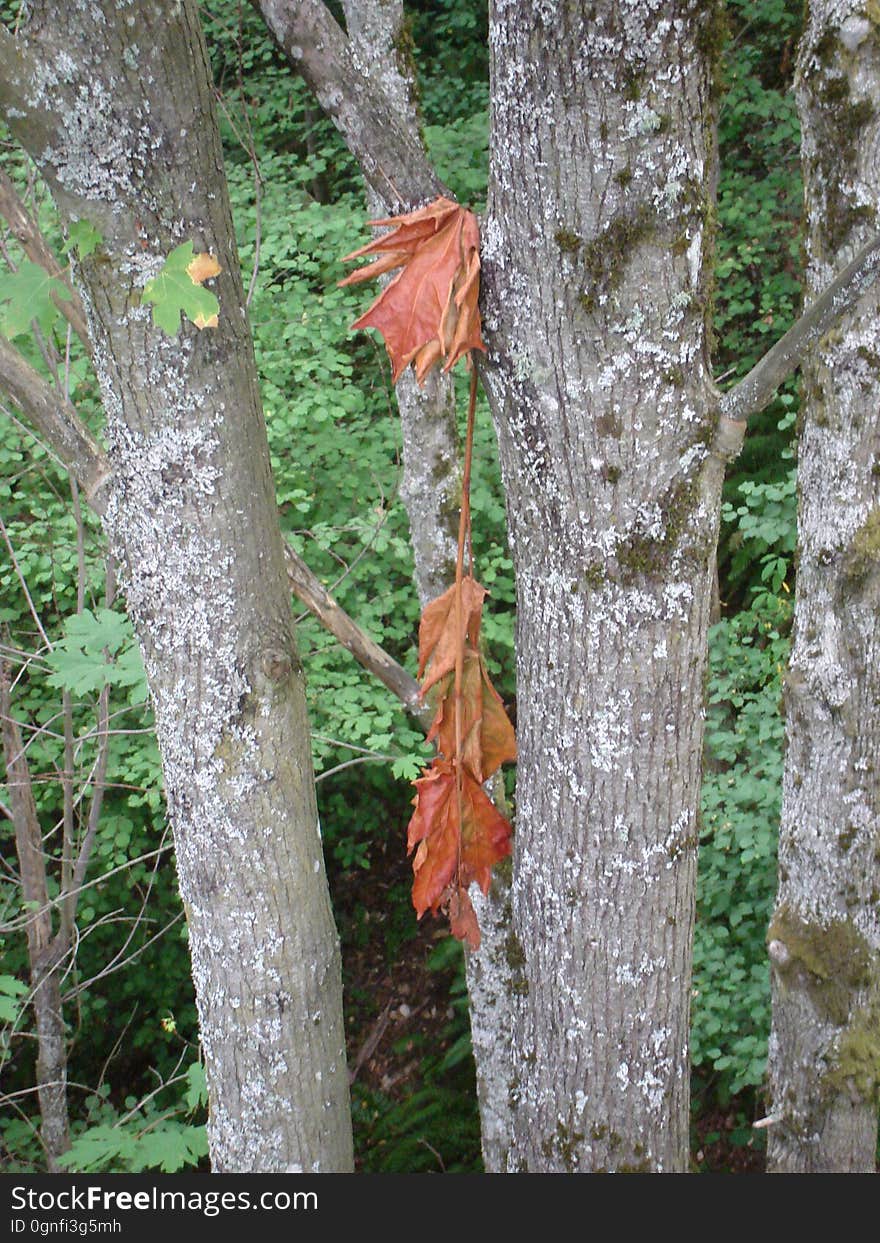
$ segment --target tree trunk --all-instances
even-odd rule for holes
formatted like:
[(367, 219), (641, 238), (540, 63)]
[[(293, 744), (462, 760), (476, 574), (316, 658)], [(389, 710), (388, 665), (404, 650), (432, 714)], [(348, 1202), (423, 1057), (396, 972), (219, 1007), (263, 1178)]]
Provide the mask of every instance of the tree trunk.
[(491, 6), (492, 152), (489, 213), (483, 234), (489, 396), (496, 418), (517, 579), (518, 761), (512, 931), (507, 956), (514, 965), (514, 1131), (506, 1165), (511, 1171), (684, 1170), (688, 1161), (688, 1022), (706, 638), (723, 466), (714, 448), (719, 406), (707, 362), (706, 327), (714, 151), (709, 54), (716, 44), (716, 6), (697, 2), (537, 6), (517, 0)]
[[(876, 629), (880, 594), (880, 297), (873, 291), (814, 347), (804, 377), (804, 402), (799, 447), (799, 549), (793, 650), (786, 682), (787, 742), (779, 855), (779, 892), (768, 938), (772, 972), (773, 1020), (769, 1059), (770, 1113), (768, 1168), (774, 1172), (855, 1172), (875, 1170), (880, 1049), (880, 855), (876, 852), (880, 827), (880, 648)], [(797, 94), (802, 126), (807, 219), (807, 302), (813, 302), (843, 255), (849, 259), (878, 227), (880, 131), (876, 100), (880, 71), (880, 32), (862, 3), (812, 0), (800, 52)]]
[(61, 997), (59, 964), (46, 961), (53, 937), (53, 921), (49, 898), (42, 832), (33, 795), (31, 779), (19, 726), (12, 713), (9, 679), (5, 662), (0, 659), (0, 729), (10, 800), (21, 886), (21, 902), (32, 914), (27, 926), (28, 957), (31, 977), (31, 1001), (35, 1017), (37, 1041), (36, 1085), (41, 1117), (41, 1136), (49, 1173), (61, 1171), (58, 1159), (70, 1148), (69, 1122), (67, 1098), (67, 1045)]
[[(403, 475), (400, 495), (407, 512), (414, 555), (415, 579), (422, 607), (443, 593), (454, 579), (460, 494), (460, 477), (453, 379), (434, 370), (421, 389), (409, 368), (395, 386), (402, 430)], [(401, 129), (415, 142), (420, 142), (414, 98), (414, 66), (406, 56), (405, 25), (402, 0), (343, 0), (353, 66), (381, 90)], [(384, 216), (395, 207), (395, 200), (368, 186), (367, 199), (370, 215)]]
[[(430, 373), (422, 389), (409, 368), (400, 377), (396, 389), (402, 431), (403, 471), (401, 494), (409, 520), (416, 584), (422, 608), (442, 594), (454, 581), (461, 488), (454, 382), (437, 370)], [(509, 1140), (511, 1075), (510, 1032), (510, 970), (506, 948), (510, 927), (510, 868), (497, 869), (489, 895), (484, 897), (474, 885), (472, 895), (482, 931), (480, 949), (466, 952), (469, 1011), (481, 1122), (481, 1145), (485, 1172), (503, 1172)], [(382, 90), (402, 130), (419, 142), (414, 85), (415, 66), (406, 57), (406, 32), (402, 0), (345, 0), (344, 8), (353, 64)], [(395, 204), (368, 188), (369, 211), (387, 213)]]
[[(109, 465), (105, 528), (120, 565), (129, 611), (141, 644), (152, 696), (189, 935), (210, 1096), (209, 1140), (216, 1171), (338, 1171), (352, 1168), (338, 942), (330, 910), (317, 819), (301, 666), (297, 657), (263, 421), (230, 217), (205, 50), (194, 2), (169, 7), (153, 0), (128, 10), (105, 0), (87, 24), (78, 8), (36, 3), (22, 35), (0, 39), (0, 95), (15, 132), (49, 183), (65, 221), (90, 219), (104, 240), (78, 268), (105, 408)], [(200, 332), (187, 321), (173, 338), (154, 325), (140, 290), (175, 246), (187, 240), (217, 256), (223, 270), (215, 285), (220, 301), (219, 326)]]

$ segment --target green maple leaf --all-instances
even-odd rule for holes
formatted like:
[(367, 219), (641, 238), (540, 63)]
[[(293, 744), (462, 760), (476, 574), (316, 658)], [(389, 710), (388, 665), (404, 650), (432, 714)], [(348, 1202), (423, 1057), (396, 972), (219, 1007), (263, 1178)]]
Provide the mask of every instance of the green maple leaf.
[(15, 1022), (21, 1007), (21, 1003), (15, 1000), (28, 992), (28, 987), (15, 977), (8, 975), (0, 975), (0, 1022)]
[(191, 1112), (201, 1105), (207, 1105), (208, 1097), (205, 1070), (202, 1064), (196, 1062), (191, 1064), (186, 1073), (188, 1087), (185, 1095), (186, 1105)]
[(189, 270), (195, 260), (193, 242), (185, 242), (170, 252), (161, 271), (145, 285), (142, 296), (142, 303), (153, 303), (153, 322), (171, 336), (176, 335), (180, 325), (181, 312), (199, 328), (214, 326), (219, 310), (219, 302), (216, 296), (194, 279)]
[(106, 685), (129, 690), (129, 703), (143, 702), (147, 693), (142, 660), (127, 617), (111, 609), (101, 608), (93, 612), (89, 609), (66, 619), (63, 637), (57, 641), (46, 662), (50, 670), (47, 684), (65, 689), (80, 697), (99, 691)]
[(175, 1173), (183, 1167), (196, 1165), (208, 1150), (205, 1126), (194, 1127), (171, 1123), (148, 1132), (138, 1139), (136, 1154), (132, 1163), (133, 1171), (148, 1169), (158, 1169), (165, 1173)]
[(79, 220), (71, 222), (68, 232), (68, 239), (63, 252), (68, 253), (72, 250), (76, 250), (81, 260), (85, 258), (92, 253), (103, 240), (101, 233), (87, 220)]
[(32, 321), (36, 320), (44, 334), (50, 333), (54, 323), (60, 313), (51, 296), (53, 292), (63, 300), (69, 300), (72, 296), (70, 291), (61, 280), (51, 276), (40, 266), (24, 259), (16, 272), (5, 272), (0, 275), (0, 332), (9, 339), (29, 333)]

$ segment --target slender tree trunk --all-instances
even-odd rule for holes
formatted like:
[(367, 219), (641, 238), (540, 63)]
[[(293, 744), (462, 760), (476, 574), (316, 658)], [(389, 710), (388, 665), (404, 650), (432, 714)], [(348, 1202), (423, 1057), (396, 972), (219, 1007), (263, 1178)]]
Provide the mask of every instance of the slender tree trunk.
[[(451, 377), (433, 372), (421, 389), (409, 368), (395, 386), (402, 430), (403, 472), (401, 495), (409, 521), (414, 557), (416, 583), (422, 607), (444, 592), (454, 578), (460, 492), (460, 478), (454, 386)], [(353, 66), (381, 90), (400, 127), (415, 142), (420, 142), (415, 95), (415, 68), (409, 57), (402, 0), (343, 0)], [(373, 216), (384, 216), (396, 206), (394, 198), (367, 187), (368, 209)]]
[(483, 234), (489, 393), (496, 419), (517, 579), (518, 739), (513, 923), (507, 957), (514, 965), (514, 1131), (506, 1165), (511, 1171), (684, 1170), (688, 1160), (688, 1023), (706, 637), (723, 465), (713, 452), (719, 405), (707, 363), (705, 328), (714, 158), (709, 52), (716, 37), (716, 6), (697, 2), (537, 6), (516, 0), (490, 7), (492, 150), (489, 214)]
[[(209, 1134), (213, 1167), (219, 1171), (347, 1170), (352, 1164), (338, 943), (330, 909), (317, 820), (301, 667), (297, 655), (264, 429), (226, 191), (206, 56), (194, 2), (121, 7), (107, 1), (94, 6), (89, 23), (77, 7), (34, 3), (22, 35), (0, 37), (0, 97), (15, 132), (48, 181), (66, 223), (84, 217), (99, 229), (103, 242), (78, 268), (107, 418), (106, 530), (121, 573), (150, 684), (189, 935), (210, 1096)], [(175, 246), (187, 240), (217, 256), (223, 270), (215, 285), (220, 301), (219, 327), (200, 332), (187, 321), (174, 337), (155, 326), (140, 291)]]
[(26, 929), (31, 982), (31, 998), (36, 1024), (37, 1050), (36, 1084), (41, 1118), (41, 1137), (50, 1174), (61, 1169), (58, 1160), (70, 1147), (67, 1095), (67, 1046), (62, 1007), (58, 963), (47, 962), (47, 954), (53, 939), (53, 919), (48, 900), (47, 871), (41, 831), (20, 730), (12, 712), (10, 689), (6, 664), (0, 660), (0, 725), (21, 884), (21, 902), (33, 913)]
[[(454, 579), (461, 487), (454, 382), (435, 369), (421, 388), (410, 368), (398, 380), (396, 391), (402, 430), (403, 474), (401, 494), (409, 520), (417, 588), (422, 608), (443, 593)], [(489, 895), (485, 897), (472, 886), (482, 934), (480, 950), (466, 953), (472, 1044), (476, 1068), (484, 1167), (487, 1172), (502, 1172), (510, 1134), (509, 1104), (511, 1085), (510, 1034), (510, 973), (506, 950), (510, 919), (510, 868), (498, 869)], [(410, 59), (402, 0), (345, 0), (344, 7), (353, 64), (382, 90), (402, 130), (420, 142), (415, 96), (415, 68)], [(369, 211), (386, 213), (394, 204), (368, 188)]]
[[(773, 1015), (769, 1068), (771, 1098), (767, 1168), (775, 1172), (854, 1172), (875, 1170), (880, 1052), (880, 785), (880, 644), (877, 627), (880, 581), (880, 299), (874, 291), (814, 346), (804, 377), (804, 404), (799, 446), (799, 549), (793, 650), (786, 685), (787, 736), (777, 902), (768, 937), (772, 969)], [(877, 228), (880, 193), (877, 174), (880, 140), (877, 94), (880, 81), (880, 27), (862, 3), (811, 0), (799, 57), (797, 95), (802, 127), (807, 220), (807, 302), (814, 300), (843, 256), (850, 258)]]

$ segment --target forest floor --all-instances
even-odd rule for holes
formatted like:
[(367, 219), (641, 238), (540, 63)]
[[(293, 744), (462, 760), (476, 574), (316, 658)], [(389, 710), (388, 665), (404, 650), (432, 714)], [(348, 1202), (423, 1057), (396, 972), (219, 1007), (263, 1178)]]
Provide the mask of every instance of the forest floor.
[[(331, 879), (344, 948), (346, 1021), (350, 1075), (352, 1081), (359, 1170), (408, 1171), (407, 1157), (423, 1172), (481, 1171), (471, 1055), (448, 1076), (443, 1074), (443, 1059), (468, 1031), (463, 1005), (454, 1003), (462, 984), (460, 959), (450, 953), (446, 923), (428, 916), (417, 923), (409, 901), (410, 864), (394, 847), (373, 857), (369, 870), (349, 869)], [(734, 1099), (726, 1107), (708, 1106), (693, 1119), (692, 1171), (716, 1173), (763, 1173), (764, 1152), (747, 1125), (752, 1102)], [(462, 1118), (464, 1134), (450, 1135), (450, 1112)], [(439, 1109), (422, 1108), (435, 1092)], [(461, 1094), (450, 1111), (450, 1092)]]

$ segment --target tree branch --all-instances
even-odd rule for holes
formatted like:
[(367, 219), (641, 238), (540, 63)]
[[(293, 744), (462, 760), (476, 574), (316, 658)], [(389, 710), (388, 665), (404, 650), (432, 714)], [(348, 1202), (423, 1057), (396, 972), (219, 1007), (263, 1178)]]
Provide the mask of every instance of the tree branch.
[(723, 395), (721, 403), (721, 416), (734, 421), (745, 421), (765, 408), (780, 386), (802, 361), (809, 347), (817, 340), (845, 313), (850, 310), (880, 275), (880, 234), (869, 242), (831, 283), (809, 308), (743, 379)]
[(28, 926), (29, 956), (35, 984), (41, 979), (40, 958), (52, 939), (52, 919), (48, 901), (48, 891), (41, 828), (34, 799), (30, 771), (18, 723), (12, 713), (10, 675), (5, 661), (0, 660), (0, 733), (8, 783), (24, 903), (33, 903), (40, 913)]
[(103, 514), (106, 503), (102, 488), (110, 475), (110, 468), (102, 449), (71, 405), (59, 397), (57, 391), (43, 379), (6, 340), (0, 337), (0, 387), (6, 391), (14, 403), (49, 444), (64, 465), (76, 478), (92, 508), (99, 514)]
[(46, 97), (45, 86), (52, 69), (36, 57), (26, 38), (21, 35), (14, 36), (0, 23), (0, 111), (16, 135), (27, 135), (29, 150), (45, 150), (51, 147), (57, 131), (57, 120), (53, 103)]
[(0, 213), (5, 219), (30, 260), (41, 267), (52, 276), (63, 281), (72, 294), (69, 300), (60, 299), (53, 293), (53, 301), (65, 319), (69, 322), (87, 350), (91, 353), (91, 345), (85, 315), (80, 296), (70, 283), (64, 270), (55, 258), (37, 225), (21, 201), (10, 178), (0, 169)]
[(399, 700), (408, 713), (417, 719), (424, 729), (428, 728), (433, 712), (429, 705), (420, 698), (420, 688), (415, 679), (364, 632), (335, 601), (308, 567), (290, 545), (285, 545), (285, 554), (288, 579), (295, 595), (342, 644), (366, 670), (378, 678)]
[[(5, 388), (23, 414), (46, 440), (61, 462), (79, 481), (92, 508), (101, 516), (105, 511), (104, 486), (111, 476), (111, 469), (105, 454), (71, 405), (60, 399), (58, 395), (4, 339), (0, 336), (0, 387)], [(427, 730), (432, 714), (430, 707), (421, 698), (418, 684), (405, 669), (368, 636), (336, 602), (293, 548), (286, 544), (285, 551), (288, 580), (295, 595), (342, 644), (366, 670), (378, 678), (400, 701), (405, 710)]]
[(321, 0), (251, 0), (294, 70), (304, 77), (326, 114), (336, 125), (367, 180), (383, 200), (406, 210), (438, 195), (452, 196), (432, 167), (420, 142), (401, 125), (396, 113), (382, 92), (358, 67), (344, 33)]

